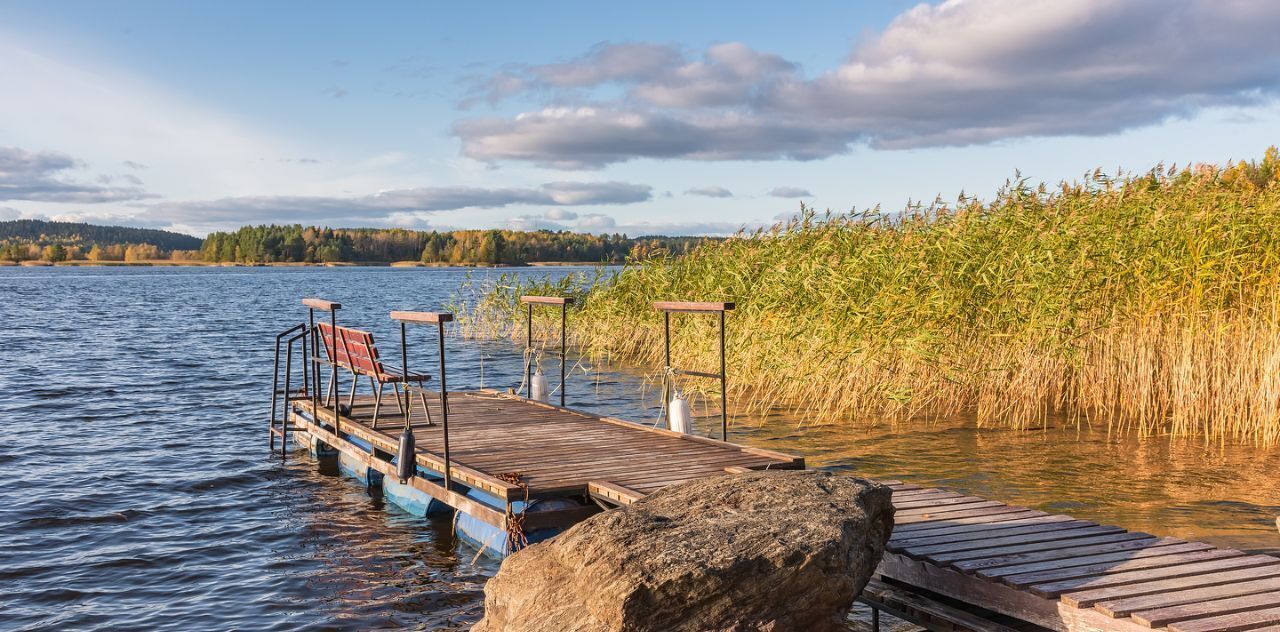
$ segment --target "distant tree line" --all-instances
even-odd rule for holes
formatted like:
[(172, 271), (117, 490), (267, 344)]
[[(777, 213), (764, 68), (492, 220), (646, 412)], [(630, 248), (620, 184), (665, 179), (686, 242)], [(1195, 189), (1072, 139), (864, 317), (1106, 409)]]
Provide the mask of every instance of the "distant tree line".
[(199, 238), (171, 231), (115, 226), (103, 226), (81, 223), (24, 219), (0, 222), (0, 259), (13, 261), (38, 260), (53, 262), (72, 260), (107, 261), (142, 261), (158, 259), (195, 259), (202, 242)]
[(649, 236), (633, 238), (620, 234), (595, 235), (565, 231), (466, 230), (450, 231), (418, 231), (403, 229), (337, 229), (296, 225), (245, 226), (235, 231), (210, 233), (204, 240), (170, 231), (35, 220), (0, 221), (0, 260), (133, 262), (163, 259), (239, 263), (309, 263), (354, 262), (383, 263), (406, 261), (450, 265), (515, 265), (544, 262), (621, 263), (629, 257), (648, 257), (657, 253), (684, 254), (707, 237)]
[(200, 259), (211, 262), (270, 263), (379, 262), (415, 261), (452, 265), (499, 264), (516, 265), (539, 262), (588, 262), (621, 263), (634, 252), (644, 254), (661, 251), (682, 255), (706, 237), (648, 237), (632, 238), (619, 234), (597, 235), (548, 230), (532, 231), (496, 230), (416, 231), (404, 229), (336, 229), (295, 225), (244, 226), (237, 231), (211, 233), (200, 248)]

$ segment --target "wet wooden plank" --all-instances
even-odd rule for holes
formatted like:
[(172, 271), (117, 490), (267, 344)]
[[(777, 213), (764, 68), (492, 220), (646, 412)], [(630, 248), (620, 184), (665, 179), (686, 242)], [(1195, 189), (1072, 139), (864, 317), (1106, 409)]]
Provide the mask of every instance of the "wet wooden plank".
[(1027, 509), (1007, 514), (990, 514), (967, 517), (950, 517), (945, 520), (898, 525), (894, 529), (895, 533), (904, 535), (921, 531), (947, 527), (996, 523), (1027, 518), (1047, 516), (1045, 512)]
[(998, 504), (994, 506), (975, 509), (958, 509), (954, 511), (943, 511), (919, 515), (895, 516), (895, 523), (903, 526), (921, 523), (949, 520), (959, 520), (967, 518), (979, 518), (1019, 513), (1027, 510), (1027, 508)]
[(1174, 606), (1275, 591), (1280, 591), (1280, 576), (1207, 587), (1176, 589), (1166, 592), (1149, 595), (1113, 598), (1096, 603), (1094, 607), (1108, 616), (1117, 617), (1124, 617), (1138, 611), (1160, 609)]
[(1068, 518), (1060, 521), (1050, 521), (1003, 528), (978, 528), (963, 532), (956, 532), (895, 540), (890, 539), (890, 545), (904, 549), (942, 544), (987, 540), (994, 538), (1002, 538), (1017, 535), (1031, 535), (1048, 532), (1100, 526), (1093, 522), (1081, 520), (1072, 520)]
[(1074, 555), (1076, 551), (1083, 551), (1095, 546), (1122, 544), (1127, 542), (1152, 540), (1155, 536), (1139, 532), (1122, 532), (1118, 533), (1039, 543), (1007, 546), (931, 555), (929, 559), (942, 565), (957, 565), (963, 562), (1005, 558), (1026, 554), (1045, 553), (1061, 551), (1068, 555)]
[(1063, 594), (1061, 600), (1068, 605), (1080, 608), (1086, 608), (1105, 601), (1111, 601), (1128, 597), (1136, 597), (1201, 587), (1208, 587), (1273, 577), (1280, 577), (1280, 566), (1270, 566), (1206, 574), (1180, 578), (1154, 581), (1130, 585), (1079, 591)]
[(1074, 592), (1082, 590), (1143, 583), (1152, 581), (1211, 574), (1217, 572), (1273, 566), (1280, 567), (1280, 559), (1269, 556), (1255, 555), (1186, 563), (1168, 567), (1105, 574), (1098, 576), (1053, 581), (1030, 586), (1031, 592), (1044, 597), (1055, 598), (1066, 592)]
[(1172, 540), (1163, 545), (1137, 550), (1128, 550), (1026, 563), (979, 570), (976, 574), (987, 579), (996, 579), (1019, 574), (1064, 570), (1095, 564), (1116, 564), (1144, 559), (1151, 557), (1182, 553), (1204, 551), (1214, 549), (1211, 545), (1194, 542), (1183, 542)]
[(1172, 624), (1195, 619), (1231, 614), (1272, 607), (1280, 606), (1280, 592), (1268, 592), (1244, 596), (1135, 612), (1131, 615), (1134, 620), (1145, 626), (1155, 628), (1168, 626)]
[(976, 572), (984, 569), (1071, 558), (1122, 551), (1134, 551), (1169, 544), (1181, 543), (1181, 541), (1173, 538), (1155, 538), (1148, 535), (1146, 538), (1091, 546), (1072, 547), (1007, 555), (955, 562), (952, 566), (964, 572)]
[(921, 507), (897, 509), (896, 515), (903, 517), (914, 516), (924, 516), (962, 511), (967, 511), (985, 508), (1002, 507), (1009, 506), (1002, 502), (988, 500), (974, 497), (960, 503), (952, 504), (929, 504)]
[(1280, 605), (1274, 607), (1181, 622), (1167, 626), (1174, 632), (1237, 632), (1254, 629), (1266, 625), (1280, 624)]
[(998, 522), (986, 522), (966, 525), (944, 524), (929, 524), (913, 525), (922, 528), (912, 529), (902, 528), (896, 529), (891, 536), (891, 541), (903, 541), (926, 538), (939, 537), (960, 537), (975, 533), (988, 533), (1001, 530), (1031, 526), (1070, 522), (1074, 519), (1066, 515), (1048, 515), (1043, 514), (1034, 517), (1011, 519)]
[(1092, 525), (1086, 524), (1078, 526), (1028, 533), (1022, 533), (998, 537), (991, 537), (966, 541), (947, 542), (924, 546), (905, 546), (901, 549), (913, 558), (937, 559), (938, 554), (958, 553), (977, 550), (997, 549), (1001, 547), (1042, 544), (1047, 548), (1053, 543), (1091, 537), (1126, 533), (1123, 528), (1117, 527)]
[[(1090, 564), (1051, 568), (1046, 570), (1016, 574), (1006, 574), (999, 577), (1000, 580), (1012, 586), (1021, 588), (1044, 583), (1069, 580), (1139, 570), (1176, 566), (1189, 563), (1244, 556), (1243, 552), (1227, 549), (1211, 549), (1135, 558), (1131, 555), (1119, 555), (1108, 561)], [(1069, 565), (1079, 560), (1066, 560)]]

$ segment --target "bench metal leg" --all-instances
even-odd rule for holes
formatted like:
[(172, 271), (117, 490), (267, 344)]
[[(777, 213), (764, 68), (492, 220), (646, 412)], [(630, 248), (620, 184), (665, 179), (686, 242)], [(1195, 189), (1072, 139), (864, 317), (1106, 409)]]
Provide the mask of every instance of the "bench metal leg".
[(382, 394), (384, 386), (381, 382), (377, 382), (373, 377), (370, 377), (371, 386), (375, 392), (375, 403), (372, 421), (372, 427), (376, 430), (378, 421)]
[(400, 384), (398, 383), (393, 383), (393, 387), (396, 397), (396, 401), (399, 412), (402, 417), (406, 417), (405, 403), (402, 399)]
[(427, 426), (433, 426), (435, 425), (431, 417), (428, 405), (423, 391), (419, 390), (418, 394), (426, 417)]
[(324, 407), (330, 407), (336, 386), (336, 379), (331, 376), (326, 392), (324, 403)]
[(352, 384), (348, 400), (348, 415), (353, 414), (354, 399), (356, 392), (356, 388), (358, 384), (358, 375), (354, 373), (352, 375)]

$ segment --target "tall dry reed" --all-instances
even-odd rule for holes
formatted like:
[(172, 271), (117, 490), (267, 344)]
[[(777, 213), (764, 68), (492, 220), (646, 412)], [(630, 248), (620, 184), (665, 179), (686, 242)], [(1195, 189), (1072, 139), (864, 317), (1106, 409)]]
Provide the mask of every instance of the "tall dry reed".
[[(1261, 162), (1164, 170), (1111, 179), (1095, 171), (1082, 182), (1049, 187), (1011, 181), (990, 203), (962, 197), (954, 207), (938, 202), (890, 215), (876, 211), (820, 216), (806, 210), (792, 222), (702, 245), (683, 257), (653, 256), (629, 263), (617, 276), (492, 286), (466, 306), (472, 335), (509, 335), (518, 321), (515, 299), (522, 292), (575, 294), (574, 344), (588, 353), (651, 367), (661, 363), (661, 317), (650, 307), (653, 300), (731, 300), (739, 306), (730, 318), (730, 377), (736, 412), (786, 406), (816, 421), (974, 414), (982, 425), (1034, 427), (1057, 415), (1120, 429), (1276, 445), (1280, 441), (1280, 159), (1273, 147)], [(712, 319), (675, 318), (676, 364), (694, 368), (714, 368), (716, 350)]]

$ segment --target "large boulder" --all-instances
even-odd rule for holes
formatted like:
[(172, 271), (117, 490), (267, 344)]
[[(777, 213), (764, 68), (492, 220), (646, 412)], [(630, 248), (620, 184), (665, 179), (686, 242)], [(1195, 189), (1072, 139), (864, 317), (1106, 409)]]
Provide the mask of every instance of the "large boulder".
[(894, 524), (890, 489), (865, 480), (812, 471), (773, 471), (721, 476), (669, 487), (629, 506), (596, 515), (551, 540), (531, 546), (507, 558), (485, 589), (485, 618), (472, 629), (485, 632), (781, 630), (841, 630), (847, 612), (877, 566)]

